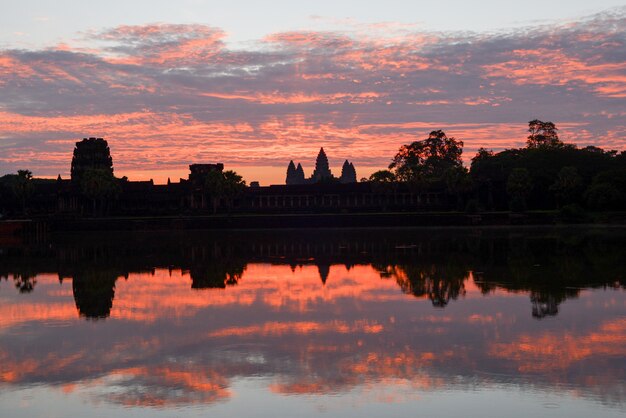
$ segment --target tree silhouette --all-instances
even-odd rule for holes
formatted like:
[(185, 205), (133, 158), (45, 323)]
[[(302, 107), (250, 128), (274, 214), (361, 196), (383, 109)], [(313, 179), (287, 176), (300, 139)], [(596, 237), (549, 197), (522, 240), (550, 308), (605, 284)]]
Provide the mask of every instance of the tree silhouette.
[(470, 191), (472, 187), (472, 181), (468, 171), (465, 167), (459, 166), (452, 166), (443, 173), (443, 178), (445, 182), (447, 191), (449, 195), (454, 197), (457, 210), (463, 210), (463, 195)]
[(242, 177), (233, 171), (223, 171), (214, 170), (206, 173), (203, 184), (203, 191), (210, 196), (212, 203), (213, 213), (216, 213), (222, 199), (226, 199), (229, 209), (232, 205), (232, 200), (245, 189), (245, 182)]
[(558, 206), (574, 202), (577, 198), (582, 190), (582, 180), (575, 167), (563, 167), (560, 171), (556, 180), (550, 188), (556, 194)]
[(371, 174), (368, 180), (369, 181), (375, 183), (391, 183), (395, 181), (396, 179), (395, 175), (389, 170), (380, 170)]
[(20, 202), (21, 213), (26, 214), (27, 201), (33, 193), (34, 189), (32, 180), (33, 178), (32, 172), (28, 170), (17, 170), (17, 176), (15, 176), (12, 185), (12, 191), (14, 195), (16, 200)]
[(463, 142), (452, 137), (448, 137), (443, 131), (437, 130), (430, 133), (427, 139), (420, 141), (416, 141), (408, 145), (403, 145), (393, 159), (389, 167), (390, 170), (395, 170), (395, 174), (398, 179), (402, 181), (419, 181), (425, 179), (440, 179), (445, 171), (453, 167), (462, 167), (461, 157), (463, 146)]
[(511, 209), (515, 211), (524, 211), (527, 206), (526, 200), (532, 189), (532, 184), (529, 172), (524, 168), (516, 168), (511, 171), (507, 181), (507, 192), (511, 198)]
[(536, 119), (528, 122), (528, 131), (530, 134), (527, 141), (527, 147), (530, 148), (555, 147), (562, 147), (565, 145), (558, 138), (557, 129), (554, 123), (550, 122), (546, 122)]

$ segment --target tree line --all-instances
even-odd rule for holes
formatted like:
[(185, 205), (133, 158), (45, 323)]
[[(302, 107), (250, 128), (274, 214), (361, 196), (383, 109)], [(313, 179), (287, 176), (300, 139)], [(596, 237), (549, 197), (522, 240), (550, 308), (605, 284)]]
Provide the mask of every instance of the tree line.
[[(594, 146), (580, 147), (560, 141), (556, 124), (535, 119), (528, 123), (527, 146), (496, 152), (481, 147), (472, 159), (469, 167), (464, 167), (462, 159), (464, 141), (449, 136), (442, 130), (431, 131), (426, 139), (401, 146), (386, 170), (381, 170), (360, 181), (372, 183), (372, 189), (378, 192), (392, 192), (401, 182), (415, 191), (432, 191), (443, 193), (447, 198), (447, 207), (453, 210), (470, 212), (493, 211), (560, 210), (565, 218), (582, 219), (586, 210), (595, 211), (626, 210), (626, 151), (605, 150)], [(72, 185), (90, 206), (87, 210), (94, 215), (107, 213), (108, 206), (120, 193), (128, 178), (115, 178), (108, 143), (101, 138), (86, 138), (77, 144), (72, 162)], [(207, 172), (191, 182), (201, 191), (202, 206), (211, 206), (215, 213), (220, 202), (229, 207), (235, 197), (243, 193), (246, 186), (241, 176), (234, 171), (219, 171)], [(36, 192), (36, 185), (55, 180), (34, 179), (30, 170), (20, 170), (16, 173), (0, 177), (0, 213), (28, 214), (28, 203)]]
[(381, 170), (362, 180), (392, 187), (396, 183), (407, 183), (418, 189), (431, 189), (445, 190), (457, 210), (475, 211), (508, 210), (516, 211), (557, 209), (574, 216), (585, 209), (597, 211), (626, 209), (626, 151), (605, 150), (594, 146), (579, 148), (575, 145), (562, 142), (558, 136), (558, 129), (554, 123), (535, 119), (529, 122), (527, 142), (524, 148), (507, 149), (498, 153), (481, 147), (471, 161), (470, 168), (465, 167), (461, 159), (464, 143), (440, 130), (432, 131), (426, 139), (401, 146), (386, 170)]

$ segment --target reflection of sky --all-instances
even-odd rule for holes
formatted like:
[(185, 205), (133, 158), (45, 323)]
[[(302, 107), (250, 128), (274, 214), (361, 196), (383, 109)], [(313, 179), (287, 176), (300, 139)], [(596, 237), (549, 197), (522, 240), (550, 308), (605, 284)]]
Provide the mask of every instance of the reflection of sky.
[[(40, 393), (26, 408), (33, 417), (40, 396), (81, 409), (86, 399), (111, 416), (119, 406), (151, 406), (150, 412), (193, 404), (211, 405), (211, 414), (250, 413), (248, 408), (257, 405), (261, 415), (278, 406), (311, 415), (321, 410), (346, 416), (408, 411), (412, 405), (454, 416), (464, 404), (482, 405), (487, 414), (486, 400), (507, 406), (530, 402), (540, 411), (541, 403), (561, 405), (558, 414), (564, 416), (568, 410), (582, 411), (607, 407), (607, 415), (624, 407), (624, 368), (614, 367), (626, 358), (626, 308), (623, 291), (583, 291), (579, 298), (564, 302), (557, 317), (539, 321), (531, 317), (529, 293), (508, 293), (500, 289), (484, 297), (469, 278), (465, 285), (465, 296), (443, 309), (434, 308), (429, 301), (402, 294), (393, 278), (381, 279), (379, 272), (367, 266), (332, 266), (326, 285), (322, 286), (316, 266), (291, 269), (287, 266), (249, 264), (238, 285), (224, 289), (190, 290), (190, 278), (179, 271), (156, 270), (153, 274), (134, 274), (118, 279), (110, 318), (96, 321), (79, 318), (68, 281), (60, 285), (55, 275), (40, 275), (34, 293), (19, 295), (10, 282), (0, 283), (0, 380), (4, 382), (1, 410), (10, 411), (22, 397)], [(34, 392), (29, 385), (45, 385)], [(6, 396), (7, 391), (16, 391), (16, 396)]]

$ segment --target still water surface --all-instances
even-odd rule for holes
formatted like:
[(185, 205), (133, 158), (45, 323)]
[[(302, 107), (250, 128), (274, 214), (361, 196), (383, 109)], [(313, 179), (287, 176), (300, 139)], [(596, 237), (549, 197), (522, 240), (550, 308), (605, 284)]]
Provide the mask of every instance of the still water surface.
[(626, 229), (577, 229), (341, 230), (264, 232), (83, 234), (56, 236), (39, 243), (0, 245), (0, 417), (243, 417), (247, 416), (444, 417), (614, 417), (626, 415)]

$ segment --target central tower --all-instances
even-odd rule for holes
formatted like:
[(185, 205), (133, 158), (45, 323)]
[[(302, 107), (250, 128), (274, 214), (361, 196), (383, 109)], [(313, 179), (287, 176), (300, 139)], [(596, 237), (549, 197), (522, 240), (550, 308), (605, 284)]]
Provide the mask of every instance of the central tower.
[(312, 180), (315, 182), (328, 178), (332, 178), (332, 174), (330, 170), (329, 165), (328, 159), (322, 146), (319, 152), (316, 161), (315, 169), (312, 176)]

